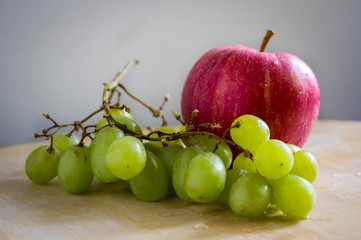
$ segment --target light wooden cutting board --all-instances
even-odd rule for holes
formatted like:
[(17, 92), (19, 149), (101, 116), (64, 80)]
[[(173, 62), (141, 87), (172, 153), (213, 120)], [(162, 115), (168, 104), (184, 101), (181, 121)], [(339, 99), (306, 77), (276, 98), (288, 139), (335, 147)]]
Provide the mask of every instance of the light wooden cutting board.
[(308, 220), (298, 221), (287, 221), (276, 216), (261, 220), (248, 221), (237, 218), (229, 209), (224, 209), (219, 203), (205, 204), (186, 204), (176, 198), (171, 198), (164, 201), (152, 203), (139, 201), (128, 191), (118, 184), (101, 184), (94, 181), (89, 192), (83, 195), (74, 195), (64, 192), (56, 179), (47, 185), (36, 185), (29, 181), (24, 172), (24, 164), (27, 154), (41, 143), (34, 143), (0, 148), (0, 239), (195, 239), (336, 239), (361, 239), (361, 122), (343, 121), (320, 121), (304, 148), (315, 155), (320, 165), (320, 174), (314, 185), (317, 192), (317, 202)]

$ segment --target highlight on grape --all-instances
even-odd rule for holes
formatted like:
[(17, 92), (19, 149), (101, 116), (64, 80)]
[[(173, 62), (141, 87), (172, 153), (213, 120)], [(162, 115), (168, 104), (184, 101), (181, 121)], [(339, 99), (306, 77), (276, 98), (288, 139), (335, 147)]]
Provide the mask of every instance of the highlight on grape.
[[(65, 191), (74, 194), (83, 194), (88, 191), (94, 179), (103, 183), (119, 183), (127, 186), (136, 198), (145, 201), (161, 201), (171, 197), (177, 197), (184, 202), (205, 204), (217, 201), (226, 208), (230, 209), (237, 216), (248, 219), (273, 217), (275, 210), (279, 212), (278, 216), (293, 220), (306, 219), (315, 204), (316, 194), (312, 184), (318, 176), (318, 165), (314, 155), (294, 145), (285, 143), (276, 139), (270, 139), (270, 129), (262, 119), (252, 115), (243, 115), (236, 118), (230, 128), (220, 137), (203, 129), (220, 127), (217, 123), (204, 123), (195, 125), (192, 119), (196, 118), (198, 111), (194, 109), (190, 123), (186, 124), (178, 113), (173, 112), (174, 117), (179, 121), (181, 128), (169, 127), (162, 108), (170, 98), (166, 95), (159, 108), (153, 108), (135, 96), (122, 84), (121, 80), (127, 71), (139, 62), (135, 60), (129, 62), (122, 70), (117, 73), (112, 81), (104, 84), (101, 107), (81, 120), (66, 124), (60, 124), (48, 114), (40, 113), (53, 124), (33, 136), (48, 139), (48, 144), (39, 146), (28, 155), (25, 165), (25, 173), (32, 182), (43, 185), (56, 178)], [(120, 100), (124, 93), (144, 106), (153, 116), (161, 120), (160, 126), (154, 129), (144, 129), (137, 122), (132, 110)], [(96, 117), (99, 122), (95, 125), (87, 125), (88, 120)]]

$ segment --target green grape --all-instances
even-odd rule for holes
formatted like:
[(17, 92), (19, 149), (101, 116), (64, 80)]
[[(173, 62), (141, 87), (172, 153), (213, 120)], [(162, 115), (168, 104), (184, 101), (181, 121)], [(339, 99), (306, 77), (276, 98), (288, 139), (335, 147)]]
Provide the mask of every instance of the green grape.
[(108, 122), (106, 118), (101, 118), (98, 122), (96, 126), (96, 130), (98, 130), (108, 125)]
[[(159, 132), (167, 134), (175, 134), (179, 132), (174, 128), (167, 126), (164, 126), (157, 128), (153, 131), (158, 131), (153, 133), (150, 136), (150, 138), (156, 139), (159, 138), (159, 134), (156, 132)], [(153, 147), (159, 147), (159, 148), (163, 147), (163, 143), (160, 141), (149, 140), (148, 143), (149, 145), (153, 145)], [(165, 142), (168, 144), (178, 144), (182, 146), (183, 146), (183, 142), (179, 139), (172, 141)]]
[(194, 157), (203, 152), (202, 151), (199, 147), (193, 146), (191, 146), (186, 148), (179, 150), (175, 157), (174, 167), (173, 168), (173, 186), (176, 193), (178, 197), (182, 200), (186, 202), (194, 202), (188, 195), (185, 190), (184, 184), (185, 176), (186, 171), (189, 163)]
[(233, 120), (232, 126), (236, 126), (234, 125), (239, 124), (241, 125), (238, 127), (231, 128), (230, 133), (232, 140), (238, 145), (254, 154), (259, 145), (270, 138), (270, 131), (268, 125), (261, 119), (255, 116), (251, 115), (243, 115)]
[(121, 184), (120, 185), (124, 187), (126, 190), (130, 190), (130, 187), (129, 180), (125, 180), (120, 179), (119, 178), (117, 182)]
[(187, 129), (186, 130), (186, 126), (182, 125), (179, 129), (179, 132), (184, 133), (185, 133)]
[(119, 110), (121, 113), (119, 114), (129, 118), (134, 119), (134, 115), (130, 112), (128, 112), (124, 107), (123, 109), (119, 109)]
[(66, 192), (78, 194), (83, 193), (88, 190), (92, 182), (93, 178), (93, 173), (91, 169), (89, 157), (90, 151), (89, 147), (73, 145), (68, 148), (61, 156), (59, 160), (58, 173), (58, 179), (61, 185)]
[(149, 151), (154, 152), (152, 153), (157, 154), (159, 150), (160, 151), (163, 147), (163, 145), (152, 144), (154, 143), (150, 141), (146, 142), (143, 143), (143, 144), (146, 150)]
[(169, 192), (170, 194), (174, 194), (175, 193), (173, 185), (173, 170), (176, 157), (176, 153), (184, 148), (177, 144), (171, 144), (159, 150), (156, 155), (165, 167), (167, 171)]
[(292, 153), (290, 149), (286, 144), (279, 140), (272, 139), (264, 142), (260, 145), (254, 155), (254, 162), (258, 173), (262, 175), (267, 178), (274, 180), (285, 176), (289, 173), (292, 168), (294, 162), (294, 158)]
[(266, 179), (260, 175), (256, 173), (244, 173), (239, 176), (232, 186), (230, 192), (229, 199), (228, 203), (234, 213), (238, 216), (248, 218), (254, 218), (263, 215), (270, 203), (272, 198), (272, 192), (271, 187)]
[(218, 198), (221, 203), (225, 206), (228, 206), (228, 203), (230, 191), (233, 184), (238, 178), (240, 175), (244, 173), (245, 172), (239, 169), (233, 169), (235, 168), (226, 171), (226, 179), (225, 186)]
[[(120, 115), (116, 115), (116, 117), (114, 117), (114, 120), (118, 123), (122, 125), (131, 131), (135, 133), (140, 135), (143, 134), (141, 127), (137, 124), (133, 118), (131, 118), (124, 116)], [(104, 127), (108, 124), (107, 120), (104, 118), (100, 120), (96, 127), (97, 131), (98, 130)]]
[(132, 113), (127, 112), (125, 108), (121, 109), (119, 108), (111, 108), (110, 111), (111, 116), (116, 119), (119, 116), (124, 116), (131, 119), (134, 119), (134, 117)]
[(47, 183), (51, 180), (57, 176), (58, 168), (58, 164), (60, 155), (59, 151), (55, 148), (49, 150), (49, 146), (42, 145), (33, 150), (28, 156), (25, 163), (25, 170), (26, 174), (30, 180), (34, 182), (39, 184), (43, 184)]
[(168, 178), (167, 174), (166, 169), (160, 160), (152, 152), (148, 151), (146, 152), (147, 158), (146, 165), (144, 169), (138, 175), (134, 177), (129, 180), (130, 189), (137, 198), (144, 201), (156, 201), (161, 200), (166, 198), (168, 191)]
[(146, 164), (146, 151), (141, 141), (135, 137), (129, 136), (125, 136), (121, 138), (114, 140), (110, 145), (107, 150), (105, 157), (108, 168), (112, 174), (119, 178), (124, 180), (128, 180), (133, 177), (139, 174), (144, 168)]
[(121, 116), (116, 119), (117, 123), (119, 123), (125, 125), (127, 129), (132, 130), (130, 131), (137, 133), (135, 134), (142, 135), (143, 133), (141, 127), (134, 121), (136, 120), (123, 116)]
[(310, 182), (301, 177), (294, 175), (289, 175), (277, 180), (272, 184), (273, 192), (273, 201), (276, 206), (287, 216), (298, 219), (302, 219), (307, 218), (315, 203), (316, 198), (314, 189)]
[[(110, 110), (110, 114), (116, 122), (121, 123), (119, 124), (124, 124), (131, 130), (135, 132), (140, 131), (141, 131), (141, 129), (137, 123), (135, 122), (134, 117), (131, 113), (128, 113), (125, 109), (115, 108), (111, 108)], [(108, 125), (108, 122), (106, 118), (104, 117), (101, 119), (100, 119), (96, 127), (96, 130), (98, 130), (102, 128), (107, 125)]]
[(125, 108), (122, 109), (117, 107), (112, 107), (114, 108), (110, 108), (110, 113), (113, 118), (116, 118), (118, 116), (124, 116), (129, 118), (134, 119), (134, 117), (132, 113), (128, 112), (127, 112)]
[(90, 146), (90, 165), (95, 177), (100, 181), (105, 183), (114, 182), (120, 180), (110, 172), (107, 165), (105, 157), (108, 148), (113, 141), (120, 138), (124, 136), (124, 132), (115, 127), (106, 127), (97, 132)]
[(71, 136), (67, 136), (69, 135), (65, 133), (58, 133), (53, 139), (53, 146), (59, 151), (60, 155), (62, 155), (68, 147), (73, 146), (71, 145), (76, 145), (79, 143), (79, 139), (76, 135), (72, 134)]
[(292, 144), (289, 144), (288, 142), (287, 146), (291, 149), (292, 153), (294, 153), (298, 151), (303, 150), (301, 148), (296, 145)]
[(238, 154), (236, 158), (234, 159), (233, 166), (234, 169), (240, 169), (245, 170), (249, 172), (257, 172), (256, 167), (253, 161), (250, 158), (249, 159), (243, 151), (242, 153)]
[[(187, 140), (191, 145), (195, 145), (199, 147), (204, 151), (208, 151), (213, 152), (219, 156), (222, 160), (224, 164), (226, 169), (229, 169), (232, 163), (233, 158), (232, 151), (228, 144), (224, 142), (220, 142), (214, 138), (207, 135), (197, 135), (187, 138)], [(215, 148), (218, 143), (218, 146), (215, 152), (214, 150)]]
[(219, 156), (211, 152), (204, 152), (191, 159), (186, 170), (184, 180), (184, 187), (186, 192), (190, 198), (197, 202), (202, 203), (207, 203), (212, 201), (217, 198), (224, 188), (226, 179), (226, 170), (224, 166), (223, 162)]
[(318, 173), (318, 164), (314, 156), (310, 153), (303, 150), (301, 150), (294, 153), (294, 163), (292, 168), (290, 172), (292, 174), (297, 175), (304, 178), (310, 182), (311, 183), (313, 183), (317, 177)]

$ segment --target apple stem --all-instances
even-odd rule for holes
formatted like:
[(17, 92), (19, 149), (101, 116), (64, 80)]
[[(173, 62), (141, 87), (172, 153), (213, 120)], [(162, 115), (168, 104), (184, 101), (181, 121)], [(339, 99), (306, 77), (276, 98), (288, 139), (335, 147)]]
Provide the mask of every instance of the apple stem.
[(269, 31), (268, 29), (264, 37), (259, 51), (261, 52), (265, 52), (264, 51), (268, 43), (272, 37), (274, 34), (275, 36), (275, 31), (269, 29)]

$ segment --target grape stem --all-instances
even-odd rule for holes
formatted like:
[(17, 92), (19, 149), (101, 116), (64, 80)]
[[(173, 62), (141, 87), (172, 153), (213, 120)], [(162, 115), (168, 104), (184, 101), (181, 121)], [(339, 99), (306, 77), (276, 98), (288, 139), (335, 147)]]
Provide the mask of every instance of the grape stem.
[(172, 111), (172, 113), (175, 119), (179, 122), (184, 126), (187, 124), (182, 120), (181, 115), (174, 111)]
[(47, 129), (43, 129), (41, 133), (34, 133), (33, 136), (35, 138), (44, 137), (53, 139), (52, 138), (53, 136), (62, 129), (64, 128), (73, 127), (73, 129), (68, 133), (69, 137), (74, 131), (78, 131), (81, 129), (85, 130), (87, 128), (83, 127), (83, 124), (95, 115), (104, 110), (103, 109), (102, 107), (97, 110), (86, 117), (83, 120), (79, 121), (74, 121), (73, 123), (65, 124), (60, 124), (55, 121), (50, 115), (50, 114), (42, 113), (40, 114), (50, 121), (54, 124)]
[[(84, 118), (82, 120), (67, 124), (60, 124), (47, 113), (41, 113), (42, 116), (51, 121), (53, 125), (46, 129), (43, 129), (41, 133), (37, 133), (33, 134), (34, 138), (45, 137), (50, 140), (50, 146), (48, 151), (53, 151), (53, 138), (61, 129), (71, 127), (73, 127), (68, 134), (69, 136), (76, 132), (82, 132), (79, 146), (83, 146), (86, 138), (93, 140), (93, 136), (98, 131), (106, 127), (112, 127), (113, 125), (121, 130), (126, 134), (141, 139), (151, 141), (159, 141), (166, 145), (168, 142), (180, 139), (189, 144), (187, 140), (189, 137), (199, 135), (206, 135), (220, 142), (216, 145), (214, 151), (216, 150), (221, 142), (224, 142), (231, 146), (232, 146), (245, 153), (249, 158), (253, 159), (252, 154), (248, 151), (239, 146), (232, 141), (226, 139), (226, 134), (231, 130), (229, 129), (240, 126), (232, 126), (231, 128), (227, 129), (223, 136), (219, 136), (210, 132), (199, 130), (202, 129), (220, 128), (220, 124), (208, 123), (195, 124), (194, 118), (195, 119), (199, 111), (197, 109), (193, 110), (189, 125), (184, 122), (179, 114), (173, 111), (173, 115), (182, 125), (186, 127), (186, 131), (170, 134), (159, 131), (150, 131), (146, 134), (139, 134), (131, 130), (124, 124), (118, 123), (110, 113), (110, 109), (114, 108), (123, 110), (124, 109), (128, 112), (132, 111), (125, 105), (120, 105), (120, 100), (121, 92), (117, 89), (119, 88), (125, 92), (126, 94), (149, 110), (154, 117), (161, 117), (162, 121), (162, 126), (167, 126), (167, 121), (162, 111), (165, 105), (170, 99), (169, 95), (164, 96), (162, 103), (159, 108), (154, 108), (149, 105), (133, 94), (122, 84), (120, 82), (128, 70), (139, 63), (136, 59), (127, 63), (115, 76), (110, 82), (104, 84), (102, 106)], [(103, 117), (107, 120), (108, 124), (99, 129), (96, 129), (96, 125), (90, 125), (86, 126), (83, 124), (101, 112), (104, 112)], [(117, 94), (117, 100), (115, 104), (111, 105), (111, 101), (115, 93)], [(159, 137), (154, 137), (155, 135)]]
[(142, 105), (150, 111), (155, 118), (160, 117), (162, 118), (162, 126), (167, 126), (168, 124), (164, 115), (162, 112), (162, 110), (164, 106), (169, 100), (169, 95), (166, 95), (162, 103), (158, 109), (156, 109), (152, 107), (137, 97), (128, 91), (128, 90), (123, 84), (119, 83), (118, 86), (130, 97)]
[[(216, 144), (214, 152), (222, 141), (236, 148), (242, 152), (244, 152), (246, 156), (253, 160), (253, 156), (248, 150), (244, 149), (238, 145), (234, 142), (226, 139), (210, 132), (202, 131), (190, 131), (174, 133), (165, 133), (161, 131), (151, 131), (147, 134), (143, 135), (144, 134), (139, 134), (127, 128), (126, 124), (121, 124), (117, 122), (113, 119), (111, 115), (108, 117), (112, 118), (113, 124), (114, 125), (125, 133), (136, 138), (151, 141), (169, 142), (174, 141), (180, 139), (186, 143), (189, 137), (199, 135), (205, 135), (215, 139), (219, 141), (219, 144)], [(203, 126), (209, 126), (212, 124), (200, 124)], [(180, 115), (175, 113), (177, 115), (180, 119)], [(191, 129), (197, 129), (195, 126)], [(158, 137), (154, 137), (155, 133)]]
[(124, 76), (126, 72), (128, 72), (131, 68), (139, 63), (139, 61), (137, 60), (131, 60), (133, 61), (129, 61), (120, 71), (118, 71), (112, 81), (105, 83), (103, 91), (103, 103), (104, 109), (107, 115), (110, 115), (110, 111), (109, 104), (110, 106), (110, 101), (118, 85)]
[[(51, 121), (53, 125), (46, 129), (43, 129), (41, 133), (37, 133), (33, 134), (34, 138), (44, 137), (51, 140), (50, 149), (52, 148), (52, 139), (60, 130), (65, 128), (72, 127), (72, 130), (66, 135), (71, 136), (75, 132), (82, 132), (81, 139), (79, 143), (80, 146), (84, 144), (84, 139), (88, 137), (92, 140), (92, 134), (96, 133), (96, 125), (83, 126), (87, 121), (99, 113), (104, 111), (104, 117), (109, 121), (107, 126), (111, 126), (116, 121), (111, 117), (110, 110), (112, 108), (125, 109), (128, 113), (131, 110), (125, 105), (120, 106), (120, 97), (121, 93), (117, 89), (118, 86), (124, 90), (128, 95), (140, 103), (151, 111), (155, 117), (161, 117), (163, 126), (167, 125), (167, 122), (163, 113), (162, 112), (163, 106), (169, 101), (169, 97), (167, 94), (164, 98), (164, 101), (158, 109), (153, 108), (142, 101), (134, 95), (129, 92), (120, 82), (124, 76), (131, 68), (140, 62), (137, 60), (132, 60), (125, 65), (115, 76), (110, 82), (104, 84), (103, 97), (102, 106), (98, 109), (81, 120), (66, 124), (60, 124), (52, 118), (49, 114), (41, 112), (40, 114), (47, 119)], [(115, 104), (111, 105), (110, 103), (115, 93), (117, 93), (117, 100)], [(93, 131), (89, 131), (90, 128), (94, 129)]]

